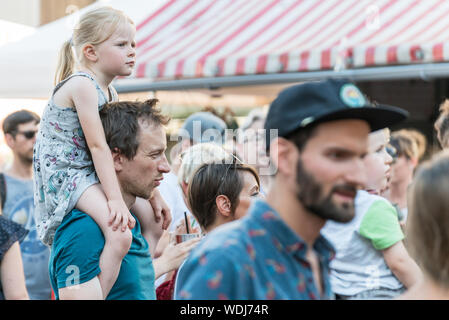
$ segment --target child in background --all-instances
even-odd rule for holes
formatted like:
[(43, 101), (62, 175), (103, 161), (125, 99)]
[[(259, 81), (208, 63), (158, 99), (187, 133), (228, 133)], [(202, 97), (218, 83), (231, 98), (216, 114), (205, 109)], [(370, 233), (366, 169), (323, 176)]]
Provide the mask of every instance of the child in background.
[[(56, 86), (43, 115), (34, 150), (33, 168), (35, 184), (34, 188), (35, 216), (38, 233), (42, 241), (47, 245), (51, 245), (56, 230), (66, 215), (76, 208), (88, 214), (100, 226), (105, 238), (105, 245), (100, 258), (100, 270), (99, 279), (104, 299), (112, 287), (118, 275), (122, 259), (128, 251), (133, 237), (129, 228), (134, 228), (135, 220), (124, 202), (115, 172), (111, 153), (106, 141), (99, 113), (103, 105), (109, 102), (118, 101), (118, 96), (111, 83), (116, 76), (127, 76), (131, 74), (135, 63), (135, 24), (122, 12), (109, 7), (101, 7), (83, 15), (74, 31), (71, 39), (64, 44), (61, 50), (56, 77)], [(152, 201), (163, 207), (163, 202), (157, 192)], [(133, 210), (139, 217), (145, 213)]]
[(355, 201), (355, 216), (353, 220), (347, 223), (339, 223), (332, 221), (328, 221), (322, 230), (322, 234), (329, 240), (336, 249), (336, 258), (330, 263), (332, 288), (338, 299), (391, 299), (400, 295), (403, 291), (417, 283), (421, 276), (421, 272), (414, 260), (409, 255), (403, 243), (404, 236), (399, 223), (397, 211), (388, 200), (379, 195), (388, 188), (388, 179), (392, 158), (385, 149), (389, 141), (390, 133), (387, 128), (370, 133), (368, 141), (368, 152), (364, 159), (366, 178), (365, 190), (360, 190), (357, 194)]

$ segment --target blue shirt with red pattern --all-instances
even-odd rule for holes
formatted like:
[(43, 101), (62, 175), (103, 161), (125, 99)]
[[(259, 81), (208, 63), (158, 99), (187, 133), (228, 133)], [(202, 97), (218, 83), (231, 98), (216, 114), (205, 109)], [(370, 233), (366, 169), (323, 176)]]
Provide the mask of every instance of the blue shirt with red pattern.
[(178, 272), (175, 294), (175, 299), (194, 300), (226, 299), (235, 300), (260, 300), (291, 299), (295, 300), (316, 299), (327, 299), (334, 298), (330, 287), (329, 274), (329, 264), (334, 255), (334, 250), (330, 243), (321, 236), (315, 242), (314, 249), (319, 258), (323, 292), (321, 297), (313, 279), (313, 273), (310, 265), (306, 258), (307, 245), (295, 232), (288, 227), (275, 210), (262, 200), (255, 200), (252, 205), (247, 215), (242, 219), (223, 225), (209, 233), (193, 251)]

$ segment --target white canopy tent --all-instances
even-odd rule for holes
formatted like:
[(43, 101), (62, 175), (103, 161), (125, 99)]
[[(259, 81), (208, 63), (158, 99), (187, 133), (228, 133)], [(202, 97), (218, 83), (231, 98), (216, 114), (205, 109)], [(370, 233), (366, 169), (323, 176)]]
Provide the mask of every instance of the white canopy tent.
[(139, 21), (148, 15), (148, 11), (161, 5), (165, 0), (154, 0), (150, 1), (142, 0), (118, 0), (104, 1), (97, 2), (70, 15), (38, 28), (33, 34), (24, 38), (20, 41), (0, 46), (0, 98), (48, 98), (54, 85), (53, 84), (59, 50), (64, 42), (70, 38), (77, 18), (86, 11), (99, 6), (108, 5), (125, 12), (136, 21)]
[(5, 44), (14, 42), (18, 41), (27, 36), (29, 36), (35, 32), (35, 28), (29, 26), (8, 21), (0, 19), (0, 46)]

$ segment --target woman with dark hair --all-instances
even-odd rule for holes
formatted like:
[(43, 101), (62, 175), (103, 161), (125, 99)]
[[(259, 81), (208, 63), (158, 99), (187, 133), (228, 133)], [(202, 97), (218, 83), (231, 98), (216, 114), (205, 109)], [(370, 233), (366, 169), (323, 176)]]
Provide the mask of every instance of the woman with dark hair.
[(189, 185), (188, 196), (188, 202), (193, 214), (199, 223), (204, 232), (209, 232), (223, 224), (243, 217), (246, 213), (251, 202), (251, 198), (259, 195), (260, 182), (259, 177), (255, 169), (248, 165), (240, 163), (212, 163), (201, 166), (195, 173)]
[(28, 300), (29, 298), (25, 284), (25, 280), (19, 242), (23, 240), (27, 234), (29, 232), (18, 224), (2, 216), (2, 211), (0, 208), (0, 300)]
[[(260, 180), (256, 170), (251, 166), (234, 161), (231, 163), (222, 162), (224, 163), (214, 163), (204, 164), (196, 170), (190, 181), (188, 189), (188, 203), (191, 210), (201, 227), (204, 233), (208, 233), (220, 226), (229, 222), (242, 218), (247, 212), (251, 202), (251, 199), (259, 195)], [(176, 278), (183, 272), (182, 265), (177, 271)], [(174, 293), (177, 289), (177, 280), (175, 283)]]

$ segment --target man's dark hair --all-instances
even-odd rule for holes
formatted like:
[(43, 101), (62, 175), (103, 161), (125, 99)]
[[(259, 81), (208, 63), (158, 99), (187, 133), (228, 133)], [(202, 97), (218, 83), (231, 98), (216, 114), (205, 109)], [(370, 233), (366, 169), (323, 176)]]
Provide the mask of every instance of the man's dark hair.
[(2, 127), (4, 134), (10, 134), (14, 136), (17, 132), (19, 125), (27, 123), (34, 121), (36, 124), (40, 123), (40, 117), (35, 113), (31, 111), (25, 110), (24, 109), (12, 113), (7, 116), (3, 121)]
[(103, 126), (107, 143), (112, 151), (117, 151), (124, 155), (127, 159), (132, 160), (136, 154), (139, 144), (140, 123), (145, 122), (149, 125), (166, 125), (170, 119), (161, 113), (160, 109), (156, 108), (157, 99), (150, 99), (143, 102), (136, 101), (134, 102), (129, 101), (117, 102), (106, 104), (100, 112), (100, 116)]
[(314, 136), (318, 123), (314, 123), (309, 126), (300, 129), (290, 134), (286, 137), (284, 137), (293, 143), (294, 143), (300, 152), (302, 152), (304, 148), (308, 141), (309, 140)]
[(239, 163), (212, 163), (210, 164), (205, 164), (198, 168), (194, 174), (189, 184), (188, 193), (188, 200), (193, 214), (203, 229), (206, 229), (214, 223), (216, 216), (217, 209), (216, 202), (216, 198), (220, 195), (224, 195), (230, 200), (231, 206), (231, 213), (234, 214), (235, 210), (239, 203), (239, 196), (243, 188), (244, 184), (242, 173), (244, 171), (250, 172), (255, 178), (260, 187), (259, 176), (254, 168), (248, 165)]

